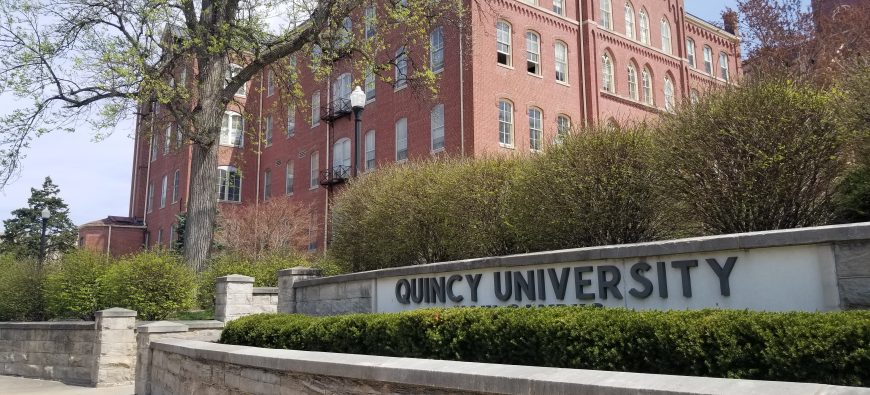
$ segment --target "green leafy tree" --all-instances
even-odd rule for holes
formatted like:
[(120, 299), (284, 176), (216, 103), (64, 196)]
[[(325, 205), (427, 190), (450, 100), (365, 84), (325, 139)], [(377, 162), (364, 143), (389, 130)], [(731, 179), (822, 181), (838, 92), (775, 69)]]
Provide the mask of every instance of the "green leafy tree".
[(4, 221), (4, 232), (0, 246), (0, 252), (8, 252), (24, 257), (35, 257), (39, 256), (42, 220), (41, 213), (44, 208), (48, 208), (51, 214), (47, 221), (46, 228), (46, 256), (51, 256), (66, 252), (75, 248), (77, 236), (77, 229), (68, 216), (69, 210), (66, 204), (59, 196), (59, 187), (53, 183), (50, 177), (46, 177), (41, 189), (31, 188), (31, 196), (28, 200), (28, 206), (12, 211), (13, 217)]
[[(311, 67), (319, 78), (325, 79), (335, 63), (354, 69), (360, 85), (365, 71), (370, 70), (384, 81), (391, 82), (393, 65), (410, 60), (408, 82), (422, 93), (434, 90), (437, 77), (420, 58), (428, 51), (428, 32), (436, 26), (459, 26), (465, 8), (463, 0), (387, 0), (378, 2), (375, 17), (362, 18), (369, 3), (356, 0), (168, 0), (164, 1), (134, 0), (121, 2), (105, 0), (0, 0), (0, 93), (12, 93), (31, 105), (0, 117), (4, 129), (0, 137), (0, 187), (19, 169), (24, 152), (34, 137), (56, 130), (69, 130), (86, 121), (96, 130), (110, 130), (130, 114), (141, 114), (139, 121), (176, 122), (184, 140), (192, 145), (191, 176), (183, 256), (191, 266), (199, 270), (207, 259), (213, 238), (217, 204), (214, 185), (218, 184), (218, 148), (223, 113), (249, 79), (267, 70), (274, 72), (288, 99), (305, 106), (297, 76), (297, 61)], [(396, 47), (406, 50), (397, 54)]]

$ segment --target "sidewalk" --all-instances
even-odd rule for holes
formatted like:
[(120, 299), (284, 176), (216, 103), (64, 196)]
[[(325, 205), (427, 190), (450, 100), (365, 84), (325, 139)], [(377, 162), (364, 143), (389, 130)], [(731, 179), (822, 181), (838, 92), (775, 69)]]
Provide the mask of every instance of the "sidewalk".
[(120, 395), (133, 395), (135, 386), (131, 385), (114, 387), (97, 388), (68, 385), (59, 382), (0, 375), (0, 394), (31, 395)]

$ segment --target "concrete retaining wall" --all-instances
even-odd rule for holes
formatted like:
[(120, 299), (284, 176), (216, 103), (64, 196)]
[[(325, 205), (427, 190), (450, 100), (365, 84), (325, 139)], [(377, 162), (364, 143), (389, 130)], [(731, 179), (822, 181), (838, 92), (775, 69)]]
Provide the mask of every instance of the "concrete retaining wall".
[(241, 393), (254, 394), (313, 393), (371, 394), (376, 393), (442, 394), (594, 394), (598, 395), (649, 394), (665, 395), (688, 394), (832, 394), (870, 394), (870, 389), (812, 384), (643, 374), (459, 362), (254, 348), (175, 339), (151, 342), (152, 357), (149, 377), (149, 392), (136, 392), (140, 394)]
[(136, 378), (136, 394), (146, 394), (151, 393), (149, 376), (151, 375), (152, 357), (151, 343), (158, 340), (173, 339), (181, 339), (214, 342), (219, 339), (224, 326), (224, 322), (214, 321), (189, 321), (181, 322), (159, 321), (137, 327), (137, 361), (135, 374)]

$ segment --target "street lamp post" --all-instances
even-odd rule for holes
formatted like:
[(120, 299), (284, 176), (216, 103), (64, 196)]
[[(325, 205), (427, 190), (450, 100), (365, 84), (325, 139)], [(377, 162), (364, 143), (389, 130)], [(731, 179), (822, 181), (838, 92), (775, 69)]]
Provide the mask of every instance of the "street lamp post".
[(354, 90), (350, 95), (350, 99), (355, 119), (354, 142), (354, 158), (353, 173), (354, 179), (357, 175), (360, 162), (360, 152), (359, 145), (361, 130), (361, 117), (366, 101), (366, 94), (359, 85)]
[(41, 211), (41, 236), (40, 240), (39, 261), (40, 267), (43, 263), (45, 258), (46, 252), (46, 234), (47, 222), (51, 214), (47, 207)]

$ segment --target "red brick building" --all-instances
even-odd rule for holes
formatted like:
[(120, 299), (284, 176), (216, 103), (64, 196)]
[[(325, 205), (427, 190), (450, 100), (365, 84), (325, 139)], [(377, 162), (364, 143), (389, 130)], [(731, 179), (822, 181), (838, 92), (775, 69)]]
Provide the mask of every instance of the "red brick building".
[[(714, 84), (727, 83), (741, 74), (740, 47), (734, 25), (722, 30), (685, 12), (683, 0), (539, 0), (535, 1), (487, 0), (485, 8), (471, 7), (470, 24), (461, 33), (455, 25), (440, 26), (431, 33), (429, 53), (409, 52), (414, 61), (428, 61), (439, 77), (437, 98), (422, 98), (398, 79), (395, 84), (359, 76), (338, 64), (329, 81), (316, 81), (300, 59), (300, 80), (308, 105), (283, 103), (277, 84), (267, 71), (251, 80), (225, 115), (220, 158), (222, 184), (215, 187), (223, 204), (257, 204), (273, 196), (288, 195), (313, 209), (310, 249), (322, 249), (327, 236), (330, 197), (351, 173), (354, 132), (353, 117), (343, 106), (352, 86), (363, 85), (369, 98), (362, 116), (359, 171), (370, 171), (384, 165), (446, 153), (475, 156), (485, 153), (526, 153), (540, 149), (572, 125), (601, 122), (623, 123), (654, 116), (700, 94)], [(176, 215), (186, 211), (191, 152), (179, 143), (176, 124), (152, 122), (147, 112), (137, 124), (129, 217), (141, 219), (146, 227), (145, 245), (167, 247), (175, 232)], [(186, 83), (186, 71), (179, 71), (178, 83)]]

